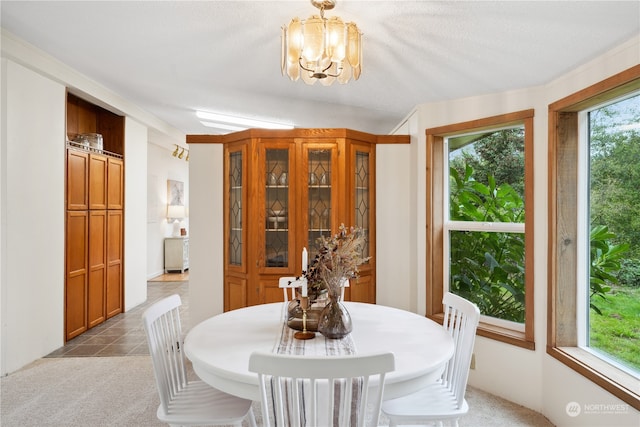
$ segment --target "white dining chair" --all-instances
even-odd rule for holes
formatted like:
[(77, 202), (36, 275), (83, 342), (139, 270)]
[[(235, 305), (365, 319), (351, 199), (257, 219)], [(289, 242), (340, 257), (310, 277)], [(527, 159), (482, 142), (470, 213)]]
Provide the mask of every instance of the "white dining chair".
[(412, 394), (383, 402), (382, 407), (382, 413), (389, 418), (391, 427), (406, 424), (430, 424), (436, 422), (440, 425), (447, 421), (458, 427), (458, 419), (469, 411), (465, 395), (476, 331), (479, 322), (480, 312), (476, 305), (452, 293), (446, 293), (443, 299), (444, 311), (443, 327), (447, 330), (454, 340), (454, 355), (447, 363), (440, 379), (436, 382)]
[(232, 425), (241, 426), (243, 419), (247, 416), (250, 425), (255, 427), (255, 419), (251, 407), (252, 402), (228, 394), (211, 387), (201, 380), (188, 380), (187, 375), (179, 310), (181, 303), (180, 295), (171, 295), (150, 306), (143, 314), (143, 323), (146, 334), (153, 366), (155, 379), (161, 402), (157, 411), (157, 419), (170, 425)]
[[(280, 277), (279, 282), (279, 287), (283, 289), (284, 301), (285, 303), (296, 299), (296, 293), (295, 289), (302, 286), (301, 282), (299, 281), (297, 277), (291, 276), (286, 277)], [(291, 294), (289, 298), (289, 293)]]
[(288, 355), (272, 353), (255, 352), (250, 356), (249, 370), (258, 374), (262, 410), (263, 426), (270, 427), (271, 423), (293, 427), (308, 425), (313, 426), (331, 425), (340, 427), (355, 425), (361, 427), (367, 425), (378, 426), (381, 402), (383, 397), (386, 374), (396, 369), (394, 355), (389, 352), (365, 355), (329, 356)]

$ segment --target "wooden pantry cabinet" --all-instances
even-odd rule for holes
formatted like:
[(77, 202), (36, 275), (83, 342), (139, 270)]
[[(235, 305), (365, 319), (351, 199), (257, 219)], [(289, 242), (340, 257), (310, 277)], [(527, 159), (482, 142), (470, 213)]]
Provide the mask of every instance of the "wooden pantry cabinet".
[[(109, 112), (69, 94), (67, 108), (66, 184), (65, 265), (65, 340), (69, 340), (123, 311), (123, 258), (124, 161), (123, 156), (124, 118)], [(104, 137), (104, 150), (73, 143), (70, 139), (78, 133), (101, 133)]]
[(367, 239), (363, 256), (372, 258), (360, 267), (360, 278), (352, 280), (344, 295), (347, 300), (376, 303), (375, 276), (376, 253), (375, 248), (375, 147), (377, 143), (406, 142), (407, 136), (383, 136), (343, 129), (295, 129), (291, 131), (251, 129), (227, 135), (188, 135), (188, 144), (205, 143), (224, 143), (224, 310), (230, 310), (251, 305), (282, 301), (282, 291), (278, 286), (279, 277), (300, 275), (302, 271), (301, 253), (304, 247), (308, 249), (310, 263), (317, 252), (317, 239), (321, 236), (329, 236), (337, 232), (340, 225), (363, 227)]

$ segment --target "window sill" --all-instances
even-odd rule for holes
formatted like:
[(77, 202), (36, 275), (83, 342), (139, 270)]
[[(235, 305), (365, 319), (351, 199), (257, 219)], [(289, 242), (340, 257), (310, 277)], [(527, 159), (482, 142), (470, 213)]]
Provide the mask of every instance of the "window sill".
[[(535, 344), (533, 341), (527, 340), (524, 332), (517, 331), (482, 322), (480, 322), (476, 334), (478, 335), (508, 344), (531, 350), (535, 350)], [(439, 313), (429, 317), (432, 318), (431, 319), (441, 324), (442, 324), (444, 316), (443, 313)]]
[(547, 347), (547, 353), (569, 367), (606, 390), (633, 407), (637, 410), (640, 410), (640, 391), (638, 388), (638, 379), (632, 375), (610, 364), (593, 354), (578, 347)]
[(481, 322), (478, 327), (477, 335), (489, 338), (509, 344), (531, 350), (535, 350), (535, 342), (531, 340), (527, 340), (524, 332), (513, 330)]

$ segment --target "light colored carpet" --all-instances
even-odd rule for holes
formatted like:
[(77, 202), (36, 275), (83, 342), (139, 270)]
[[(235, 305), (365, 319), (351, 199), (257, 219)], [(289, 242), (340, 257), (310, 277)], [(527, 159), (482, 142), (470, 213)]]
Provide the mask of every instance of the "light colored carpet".
[[(159, 401), (155, 386), (150, 358), (146, 356), (130, 356), (126, 357), (50, 358), (41, 359), (15, 373), (0, 379), (1, 390), (0, 423), (3, 427), (32, 427), (48, 426), (67, 427), (138, 426), (142, 427), (163, 426), (156, 418), (156, 412)], [(467, 399), (471, 408), (470, 413), (459, 421), (461, 426), (483, 427), (552, 426), (542, 415), (473, 388), (468, 388)], [(254, 409), (257, 419), (260, 413), (259, 404), (255, 403)], [(381, 419), (381, 425), (387, 424)]]

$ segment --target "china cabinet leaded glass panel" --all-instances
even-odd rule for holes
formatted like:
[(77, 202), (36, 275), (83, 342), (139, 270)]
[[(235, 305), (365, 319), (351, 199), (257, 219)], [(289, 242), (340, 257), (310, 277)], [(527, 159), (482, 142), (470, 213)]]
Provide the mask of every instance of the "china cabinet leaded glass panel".
[(266, 149), (265, 206), (266, 211), (265, 238), (266, 267), (288, 267), (289, 205), (289, 149)]
[(356, 152), (355, 163), (355, 225), (364, 229), (365, 243), (362, 253), (363, 258), (369, 257), (370, 249), (369, 251), (370, 231), (369, 227), (370, 207), (370, 197), (369, 152)]
[(331, 184), (331, 150), (326, 149), (308, 151), (308, 221), (308, 245), (310, 254), (309, 259), (313, 259), (318, 251), (317, 239), (321, 236), (329, 237), (331, 234), (331, 197), (332, 193)]
[(242, 152), (230, 152), (229, 159), (229, 247), (229, 263), (232, 265), (242, 265), (242, 245), (243, 247), (242, 236), (242, 179), (243, 174), (242, 165)]

